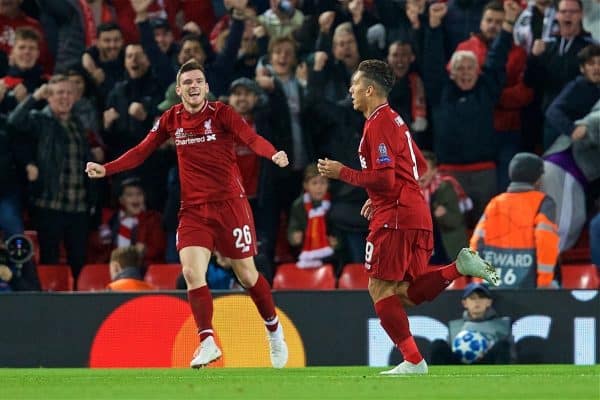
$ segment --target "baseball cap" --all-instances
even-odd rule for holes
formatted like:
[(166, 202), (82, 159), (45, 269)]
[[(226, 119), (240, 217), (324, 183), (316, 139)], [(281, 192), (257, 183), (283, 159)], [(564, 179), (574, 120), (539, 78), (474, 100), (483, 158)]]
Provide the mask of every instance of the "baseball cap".
[(471, 283), (466, 286), (466, 287), (463, 293), (462, 298), (464, 299), (466, 298), (473, 293), (477, 291), (483, 294), (485, 297), (492, 298), (492, 294), (488, 287), (486, 285), (479, 283)]
[(261, 90), (256, 82), (256, 81), (253, 80), (245, 77), (241, 77), (233, 81), (230, 86), (229, 91), (230, 93), (234, 91), (237, 87), (243, 87), (253, 92), (258, 95), (261, 93)]
[(157, 108), (162, 112), (166, 111), (174, 105), (179, 103), (180, 99), (176, 92), (176, 87), (175, 82), (168, 87), (165, 93), (165, 97), (163, 101), (158, 104)]

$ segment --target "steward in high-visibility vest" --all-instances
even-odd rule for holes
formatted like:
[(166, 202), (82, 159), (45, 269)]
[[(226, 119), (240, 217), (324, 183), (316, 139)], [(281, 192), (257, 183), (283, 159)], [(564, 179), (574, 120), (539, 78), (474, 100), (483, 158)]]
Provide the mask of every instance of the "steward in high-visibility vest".
[(501, 280), (500, 288), (521, 288), (552, 287), (555, 267), (559, 253), (559, 237), (555, 217), (556, 207), (553, 199), (537, 189), (543, 172), (543, 160), (533, 153), (518, 153), (511, 161), (509, 168), (511, 183), (506, 192), (494, 197), (488, 204), (476, 227), (470, 242), (471, 249), (478, 251), (481, 257), (496, 267), (499, 272)]

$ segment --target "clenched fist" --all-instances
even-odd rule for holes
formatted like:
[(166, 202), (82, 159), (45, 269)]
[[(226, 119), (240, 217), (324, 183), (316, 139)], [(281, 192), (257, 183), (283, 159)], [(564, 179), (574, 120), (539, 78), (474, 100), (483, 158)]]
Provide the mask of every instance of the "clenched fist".
[(284, 151), (279, 151), (272, 156), (272, 161), (278, 166), (282, 168), (287, 166), (289, 163), (287, 155)]
[(90, 178), (95, 179), (104, 177), (106, 174), (106, 170), (104, 166), (100, 164), (92, 162), (88, 162), (85, 171)]

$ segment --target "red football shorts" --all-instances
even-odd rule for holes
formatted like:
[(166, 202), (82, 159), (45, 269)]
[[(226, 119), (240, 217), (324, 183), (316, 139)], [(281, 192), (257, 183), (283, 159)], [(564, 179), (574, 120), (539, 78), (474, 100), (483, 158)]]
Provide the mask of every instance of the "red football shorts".
[(422, 274), (426, 272), (433, 247), (433, 234), (430, 230), (407, 229), (393, 229), (381, 228), (368, 234), (365, 252), (365, 267), (369, 275), (374, 278), (390, 281), (411, 281)]
[(216, 250), (224, 256), (234, 259), (243, 259), (257, 254), (256, 237), (254, 223), (250, 206), (246, 198), (235, 198), (227, 200), (212, 202), (190, 206), (180, 210), (179, 215), (179, 225), (177, 231), (177, 250), (191, 246), (199, 246), (207, 248), (212, 251)]

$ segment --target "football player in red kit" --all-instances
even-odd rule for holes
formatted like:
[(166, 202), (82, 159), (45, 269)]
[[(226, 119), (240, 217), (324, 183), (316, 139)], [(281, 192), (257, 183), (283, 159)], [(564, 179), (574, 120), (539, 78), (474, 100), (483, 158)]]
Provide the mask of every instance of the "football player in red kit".
[(383, 328), (403, 355), (404, 362), (383, 374), (423, 374), (428, 372), (427, 364), (421, 355), (409, 328), (409, 322), (404, 307), (432, 300), (455, 279), (463, 275), (469, 275), (483, 278), (497, 286), (499, 280), (494, 268), (469, 249), (462, 249), (455, 263), (436, 269), (427, 268), (433, 245), (432, 221), (428, 206), (418, 184), (419, 174), (427, 169), (426, 162), (402, 119), (387, 103), (387, 97), (394, 83), (394, 76), (390, 67), (384, 62), (377, 60), (366, 60), (361, 63), (352, 78), (350, 91), (354, 108), (365, 115), (366, 121), (358, 151), (362, 171), (353, 170), (336, 161), (325, 159), (318, 160), (318, 168), (322, 175), (366, 188), (369, 198), (360, 213), (370, 221), (365, 253), (365, 267), (369, 275), (369, 292)]
[(216, 344), (212, 325), (213, 307), (212, 298), (205, 279), (208, 265), (213, 250), (217, 250), (224, 256), (232, 259), (232, 267), (241, 284), (247, 289), (265, 323), (270, 346), (270, 354), (273, 367), (282, 368), (287, 363), (288, 353), (282, 329), (277, 317), (269, 283), (257, 270), (253, 258), (257, 251), (254, 223), (250, 207), (246, 198), (235, 156), (234, 145), (236, 139), (244, 143), (257, 154), (271, 160), (280, 167), (288, 166), (288, 159), (285, 152), (276, 150), (269, 142), (257, 134), (230, 106), (220, 102), (210, 102), (205, 99), (209, 89), (202, 66), (193, 59), (181, 66), (176, 79), (176, 91), (183, 101), (162, 114), (144, 140), (117, 159), (104, 165), (89, 162), (86, 168), (89, 178), (99, 178), (137, 167), (157, 148), (169, 138), (173, 138), (176, 146), (181, 186), (181, 204), (177, 234), (177, 245), (188, 290), (188, 297), (200, 338), (200, 344), (190, 364), (194, 368), (203, 367), (221, 357), (221, 351)]

